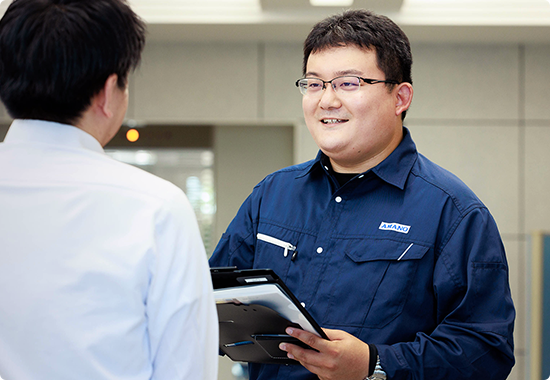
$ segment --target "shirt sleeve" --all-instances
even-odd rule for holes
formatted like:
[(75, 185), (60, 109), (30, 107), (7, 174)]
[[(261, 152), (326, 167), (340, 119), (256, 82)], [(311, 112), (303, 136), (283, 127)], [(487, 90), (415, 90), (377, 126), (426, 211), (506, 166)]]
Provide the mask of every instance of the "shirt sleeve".
[(194, 213), (184, 193), (179, 193), (158, 212), (156, 223), (156, 248), (150, 274), (150, 285), (146, 303), (146, 310), (148, 322), (148, 333), (154, 380), (199, 379), (214, 380), (218, 377), (218, 323), (209, 270), (206, 255)]
[(414, 342), (402, 343), (391, 345), (377, 345), (382, 366), (390, 379), (463, 379), (467, 378), (506, 379), (514, 364), (513, 345), (513, 332), (515, 312), (511, 297), (508, 278), (509, 274), (503, 245), (494, 221), (486, 208), (476, 208), (466, 214), (442, 244), (434, 269), (433, 281), (438, 325), (431, 333), (418, 333)]
[(222, 267), (235, 266), (239, 269), (249, 269), (253, 268), (255, 247), (254, 246), (255, 236), (257, 232), (257, 217), (253, 216), (259, 214), (254, 212), (254, 200), (257, 196), (258, 186), (253, 193), (249, 196), (241, 206), (237, 214), (230, 224), (218, 243), (209, 262), (211, 267)]

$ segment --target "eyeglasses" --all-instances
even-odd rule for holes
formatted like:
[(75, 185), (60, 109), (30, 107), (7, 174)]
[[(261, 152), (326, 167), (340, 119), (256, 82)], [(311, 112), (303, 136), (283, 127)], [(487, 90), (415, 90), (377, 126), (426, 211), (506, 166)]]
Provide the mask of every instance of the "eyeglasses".
[(331, 84), (334, 91), (338, 93), (351, 93), (359, 90), (362, 81), (368, 84), (376, 84), (380, 83), (393, 84), (399, 84), (399, 82), (394, 80), (379, 80), (364, 78), (356, 76), (340, 76), (328, 81), (317, 78), (306, 78), (298, 79), (295, 84), (303, 95), (314, 95), (319, 94), (325, 89), (327, 84)]

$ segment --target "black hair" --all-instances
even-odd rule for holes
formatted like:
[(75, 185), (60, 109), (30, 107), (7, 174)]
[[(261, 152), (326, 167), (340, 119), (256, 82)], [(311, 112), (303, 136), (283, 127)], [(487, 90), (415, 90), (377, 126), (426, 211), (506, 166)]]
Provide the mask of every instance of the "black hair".
[[(343, 13), (326, 18), (315, 25), (304, 42), (303, 75), (307, 70), (307, 63), (310, 55), (328, 48), (343, 46), (354, 46), (375, 51), (377, 56), (377, 63), (380, 70), (384, 72), (386, 80), (394, 80), (400, 83), (405, 82), (412, 83), (411, 71), (412, 67), (412, 55), (409, 40), (400, 27), (387, 17), (367, 10), (349, 10)], [(387, 84), (388, 88), (393, 88), (394, 84)], [(406, 112), (402, 112), (402, 119), (404, 119)]]
[(94, 95), (100, 92), (109, 76), (115, 73), (118, 77), (117, 85), (122, 89), (126, 87), (129, 73), (139, 65), (145, 41), (145, 24), (130, 8), (125, 0), (14, 0), (0, 21), (0, 97), (4, 103), (10, 116), (14, 118), (37, 119), (74, 124), (89, 106)]

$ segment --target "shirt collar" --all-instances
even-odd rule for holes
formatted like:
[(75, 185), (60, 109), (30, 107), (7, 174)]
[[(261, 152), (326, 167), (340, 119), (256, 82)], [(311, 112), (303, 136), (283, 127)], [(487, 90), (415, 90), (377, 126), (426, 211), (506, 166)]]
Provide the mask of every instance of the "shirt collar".
[(75, 126), (53, 122), (40, 120), (27, 120), (17, 119), (12, 122), (4, 140), (5, 143), (34, 143), (51, 145), (65, 147), (82, 148), (97, 152), (104, 153), (102, 146), (93, 136)]
[(296, 178), (300, 178), (305, 176), (311, 172), (315, 169), (323, 170), (323, 166), (322, 161), (323, 157), (327, 157), (323, 154), (321, 150), (319, 150), (317, 155), (316, 158), (310, 161), (306, 162), (300, 165), (304, 168), (302, 170), (298, 171)]
[(383, 180), (401, 189), (404, 189), (406, 181), (413, 166), (417, 158), (417, 152), (415, 143), (413, 141), (409, 131), (406, 127), (403, 127), (403, 139), (396, 149), (383, 161), (371, 170)]
[[(404, 190), (405, 183), (417, 157), (416, 145), (413, 141), (409, 131), (406, 127), (403, 127), (403, 139), (396, 149), (383, 161), (370, 170), (384, 181)], [(316, 158), (305, 165), (303, 170), (298, 174), (297, 178), (302, 177), (313, 171), (315, 169), (319, 169), (323, 170), (323, 159), (329, 159), (326, 155), (319, 150)]]

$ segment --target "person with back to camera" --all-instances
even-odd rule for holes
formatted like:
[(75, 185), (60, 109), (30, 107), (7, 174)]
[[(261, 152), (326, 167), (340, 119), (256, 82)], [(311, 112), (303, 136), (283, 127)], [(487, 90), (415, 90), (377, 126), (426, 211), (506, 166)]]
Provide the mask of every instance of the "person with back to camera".
[[(514, 365), (513, 334), (515, 312), (510, 293), (507, 262), (504, 249), (496, 224), (488, 210), (464, 183), (418, 153), (409, 131), (402, 123), (413, 96), (411, 73), (412, 57), (408, 38), (397, 25), (386, 17), (363, 10), (354, 10), (327, 18), (315, 25), (304, 43), (303, 78), (295, 82), (303, 96), (303, 109), (306, 125), (321, 150), (314, 160), (277, 171), (258, 184), (242, 206), (222, 237), (210, 261), (211, 267), (236, 266), (240, 269), (271, 268), (280, 276), (319, 324), (324, 327), (330, 341), (296, 328), (286, 331), (316, 350), (306, 349), (283, 342), (280, 347), (303, 365), (289, 366), (249, 364), (250, 379), (310, 379), (337, 380), (390, 379), (505, 379)], [(296, 246), (295, 255), (284, 256), (282, 248), (265, 239), (266, 235)]]
[(218, 323), (206, 255), (192, 208), (183, 192), (170, 183), (134, 167), (112, 160), (102, 149), (120, 129), (128, 104), (128, 76), (139, 64), (145, 41), (145, 25), (124, 0), (14, 0), (0, 21), (0, 97), (14, 120), (0, 149), (0, 377), (7, 380), (86, 380), (129, 379), (136, 380), (217, 379)]

